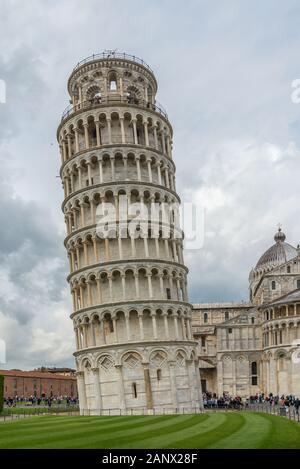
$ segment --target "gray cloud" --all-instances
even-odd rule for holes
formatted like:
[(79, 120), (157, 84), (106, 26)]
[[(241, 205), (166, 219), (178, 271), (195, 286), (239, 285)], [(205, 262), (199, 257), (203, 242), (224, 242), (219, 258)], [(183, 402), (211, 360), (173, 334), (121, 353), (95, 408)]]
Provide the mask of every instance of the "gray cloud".
[(59, 156), (55, 141), (56, 127), (63, 109), (68, 103), (66, 80), (73, 66), (84, 57), (107, 48), (117, 48), (142, 57), (156, 70), (159, 86), (159, 99), (167, 110), (174, 129), (174, 157), (177, 167), (177, 186), (183, 200), (196, 201), (205, 208), (205, 242), (202, 250), (186, 253), (186, 260), (190, 270), (189, 282), (190, 296), (193, 301), (214, 301), (248, 299), (248, 272), (272, 242), (277, 223), (282, 222), (290, 243), (297, 244), (300, 237), (300, 224), (298, 215), (299, 121), (300, 106), (291, 103), (291, 81), (300, 76), (298, 43), (300, 39), (299, 23), (300, 5), (296, 0), (280, 1), (223, 2), (190, 0), (188, 6), (168, 0), (162, 3), (131, 0), (129, 9), (122, 1), (36, 0), (4, 0), (1, 5), (2, 26), (1, 31), (0, 77), (8, 82), (8, 103), (0, 106), (1, 205), (0, 256), (1, 301), (0, 306), (0, 329), (9, 344), (10, 363), (32, 367), (42, 360), (49, 363), (69, 362), (73, 345), (72, 323), (69, 319), (70, 301), (65, 277), (67, 269), (63, 247), (64, 225), (60, 205), (62, 198), (61, 184), (58, 178)]

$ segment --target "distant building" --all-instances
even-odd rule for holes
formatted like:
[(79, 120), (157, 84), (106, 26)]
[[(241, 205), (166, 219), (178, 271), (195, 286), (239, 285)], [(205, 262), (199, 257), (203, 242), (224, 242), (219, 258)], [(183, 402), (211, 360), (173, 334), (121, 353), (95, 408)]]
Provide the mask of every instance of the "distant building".
[(19, 396), (17, 397), (29, 397), (34, 396), (39, 397), (62, 396), (77, 397), (77, 391), (76, 376), (69, 376), (62, 374), (37, 371), (5, 370), (0, 370), (0, 375), (4, 376), (4, 398)]
[(300, 250), (285, 242), (286, 235), (279, 229), (275, 236), (275, 242), (260, 258), (254, 269), (251, 270), (249, 278), (250, 303), (227, 303), (193, 304), (192, 328), (194, 337), (198, 342), (198, 355), (200, 359), (200, 369), (202, 389), (218, 394), (227, 393), (244, 397), (259, 392), (278, 394), (292, 394), (300, 397)]
[(45, 373), (45, 372), (49, 373), (62, 375), (67, 376), (76, 376), (76, 370), (71, 368), (67, 368), (65, 367), (61, 368), (51, 367), (53, 368), (45, 367), (39, 367), (41, 368), (34, 369), (33, 372), (35, 372), (36, 371)]

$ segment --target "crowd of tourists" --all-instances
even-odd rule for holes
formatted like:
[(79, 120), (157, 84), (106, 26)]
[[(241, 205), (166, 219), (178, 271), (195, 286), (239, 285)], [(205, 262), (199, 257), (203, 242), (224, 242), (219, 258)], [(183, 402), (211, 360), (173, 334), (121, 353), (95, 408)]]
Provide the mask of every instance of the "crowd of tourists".
[(78, 399), (73, 397), (67, 396), (51, 396), (47, 397), (45, 396), (41, 397), (33, 396), (27, 397), (17, 396), (12, 397), (8, 397), (4, 399), (4, 404), (9, 407), (24, 406), (47, 406), (49, 407), (63, 405), (69, 406), (78, 404)]
[(287, 411), (291, 407), (295, 408), (298, 415), (300, 404), (300, 400), (297, 396), (289, 395), (273, 395), (273, 393), (266, 395), (263, 393), (252, 395), (246, 398), (243, 398), (239, 396), (232, 396), (224, 392), (223, 395), (219, 396), (215, 393), (205, 392), (203, 395), (203, 403), (205, 408), (232, 408), (237, 409), (246, 408), (253, 404), (266, 404), (272, 406), (276, 406), (285, 407)]

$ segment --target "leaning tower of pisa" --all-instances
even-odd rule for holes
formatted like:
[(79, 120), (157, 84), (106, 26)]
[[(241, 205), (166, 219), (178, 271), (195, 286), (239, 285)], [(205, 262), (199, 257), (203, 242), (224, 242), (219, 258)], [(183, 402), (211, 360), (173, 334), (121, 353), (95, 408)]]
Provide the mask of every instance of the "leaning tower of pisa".
[[(166, 113), (156, 100), (157, 82), (152, 69), (142, 60), (130, 55), (115, 53), (102, 53), (90, 57), (77, 64), (68, 80), (70, 104), (63, 114), (57, 133), (61, 156), (61, 174), (64, 190), (63, 210), (67, 229), (65, 243), (70, 265), (69, 282), (73, 300), (72, 318), (76, 340), (75, 354), (81, 414), (95, 414), (128, 412), (139, 413), (161, 411), (175, 412), (181, 409), (198, 410), (201, 405), (201, 385), (196, 347), (191, 331), (191, 308), (187, 295), (187, 269), (183, 263), (182, 240), (174, 235), (174, 225), (166, 235), (161, 219), (156, 220), (156, 229), (151, 230), (148, 222), (137, 223), (135, 231), (128, 228), (136, 219), (146, 220), (135, 207), (140, 204), (149, 209), (155, 204), (177, 204), (179, 200), (175, 186), (175, 167), (172, 157), (172, 128)], [(104, 223), (107, 205), (115, 208), (117, 214), (114, 229), (98, 234)], [(119, 215), (121, 199), (129, 209), (125, 220)]]

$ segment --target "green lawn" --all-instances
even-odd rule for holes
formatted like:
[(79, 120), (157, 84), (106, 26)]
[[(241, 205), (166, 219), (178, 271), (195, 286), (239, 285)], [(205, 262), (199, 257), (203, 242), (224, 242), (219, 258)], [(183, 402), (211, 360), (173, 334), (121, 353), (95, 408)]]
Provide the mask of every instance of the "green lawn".
[(194, 415), (144, 416), (112, 417), (80, 417), (46, 416), (28, 418), (15, 422), (0, 423), (0, 448), (170, 448), (300, 448), (300, 424), (288, 420), (284, 418), (270, 415), (246, 412), (220, 412)]

